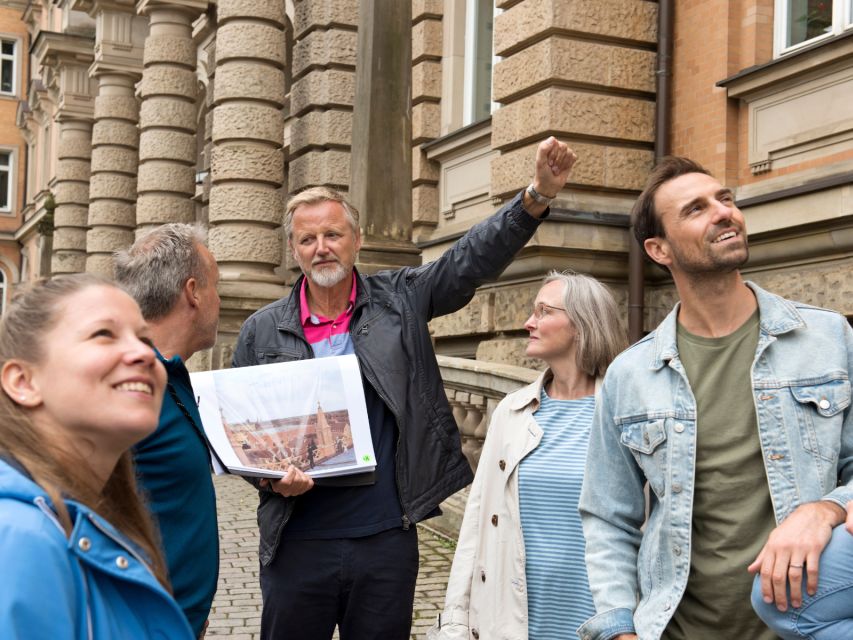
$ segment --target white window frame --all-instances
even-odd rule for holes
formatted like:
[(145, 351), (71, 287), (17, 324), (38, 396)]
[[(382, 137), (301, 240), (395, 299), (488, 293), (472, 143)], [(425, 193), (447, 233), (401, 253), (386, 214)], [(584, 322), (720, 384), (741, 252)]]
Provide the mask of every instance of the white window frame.
[(8, 166), (0, 166), (0, 176), (7, 173), (8, 183), (7, 191), (8, 195), (8, 202), (6, 207), (0, 206), (0, 215), (5, 214), (13, 214), (15, 210), (15, 201), (16, 195), (15, 191), (16, 161), (16, 154), (15, 149), (7, 147), (0, 147), (0, 154), (7, 154), (9, 158)]
[(0, 49), (0, 65), (10, 59), (12, 64), (12, 89), (9, 91), (3, 91), (0, 87), (0, 95), (7, 96), (16, 96), (18, 88), (18, 79), (20, 51), (20, 39), (12, 37), (4, 36), (0, 33), (0, 42), (5, 43), (12, 43), (14, 47), (14, 53), (10, 55), (2, 53), (2, 49)]
[(833, 5), (833, 22), (831, 30), (825, 34), (809, 39), (791, 46), (785, 45), (788, 28), (788, 8), (791, 0), (775, 0), (774, 11), (774, 58), (780, 57), (837, 35), (846, 30), (853, 28), (853, 0), (825, 0)]
[[(465, 23), (465, 43), (464, 56), (462, 125), (466, 126), (482, 119), (477, 112), (476, 95), (478, 84), (476, 76), (478, 72), (477, 65), (477, 51), (479, 27), (482, 20), (480, 13), (480, 0), (466, 0)], [(488, 3), (491, 7), (492, 14), (491, 19), (494, 26), (494, 19), (500, 10), (494, 9), (494, 3)], [(495, 63), (500, 59), (492, 54), (492, 73)], [(490, 112), (494, 111), (498, 104), (491, 102)], [(492, 30), (492, 44), (491, 48), (493, 52), (493, 42), (494, 34)], [(489, 84), (491, 92), (491, 80)]]

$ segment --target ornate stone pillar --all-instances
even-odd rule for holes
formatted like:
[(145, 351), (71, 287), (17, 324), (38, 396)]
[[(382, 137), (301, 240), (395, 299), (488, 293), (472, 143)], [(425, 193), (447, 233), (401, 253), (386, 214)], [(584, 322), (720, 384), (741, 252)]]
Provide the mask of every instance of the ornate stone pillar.
[(109, 277), (113, 275), (113, 253), (132, 244), (136, 222), (135, 206), (137, 193), (139, 99), (135, 96), (135, 87), (142, 74), (142, 47), (147, 31), (147, 19), (137, 16), (133, 0), (75, 0), (75, 7), (87, 11), (96, 21), (95, 59), (89, 73), (98, 82), (98, 95), (95, 101), (92, 147), (92, 170), (88, 222), (86, 271)]
[(57, 119), (59, 124), (58, 161), (55, 188), (55, 201), (53, 247), (51, 270), (53, 274), (84, 272), (86, 267), (86, 236), (87, 228), (92, 130), (92, 120), (78, 115), (63, 114), (61, 109)]
[(282, 280), (274, 271), (281, 263), (282, 186), (284, 181), (283, 128), (285, 41), (285, 0), (219, 0), (217, 7), (217, 33), (215, 47), (215, 75), (211, 140), (211, 184), (208, 209), (210, 229), (209, 245), (220, 266), (222, 307), (219, 343), (213, 357), (213, 366), (226, 366), (230, 361), (230, 349), (242, 322), (249, 313), (284, 294)]
[(132, 75), (116, 73), (97, 73), (99, 95), (95, 102), (95, 122), (93, 131), (92, 168), (87, 243), (87, 271), (107, 277), (113, 276), (113, 252), (132, 245), (136, 223), (135, 211), (138, 155), (138, 119), (139, 107), (135, 92), (136, 79)]
[(169, 222), (194, 222), (196, 218), (194, 197), (195, 191), (196, 141), (197, 51), (192, 36), (192, 22), (207, 9), (207, 0), (140, 0), (137, 5), (138, 13), (149, 16), (149, 34), (145, 42), (141, 86), (139, 161), (137, 190), (136, 223), (139, 230)]
[(356, 70), (356, 98), (354, 103), (351, 174), (351, 193), (353, 202), (360, 212), (363, 241), (359, 264), (362, 269), (369, 272), (409, 265), (420, 265), (420, 252), (412, 243), (412, 198), (410, 189), (412, 172), (411, 63), (412, 39), (411, 23), (412, 5), (398, 0), (360, 0), (358, 43), (358, 64)]

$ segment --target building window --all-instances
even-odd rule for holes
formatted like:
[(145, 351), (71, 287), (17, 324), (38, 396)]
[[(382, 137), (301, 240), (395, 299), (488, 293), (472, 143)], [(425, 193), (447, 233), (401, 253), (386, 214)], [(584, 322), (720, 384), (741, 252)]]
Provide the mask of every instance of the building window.
[(0, 212), (10, 212), (12, 208), (12, 168), (12, 153), (9, 151), (4, 151), (0, 150)]
[(466, 0), (465, 66), (464, 68), (463, 125), (474, 123), (488, 117), (492, 110), (491, 93), (492, 85), (494, 4), (493, 0)]
[(853, 26), (853, 0), (775, 0), (775, 36), (774, 49), (777, 56), (787, 53), (839, 33)]
[(17, 66), (16, 62), (17, 44), (15, 40), (0, 38), (0, 94), (13, 95), (16, 93), (16, 80)]

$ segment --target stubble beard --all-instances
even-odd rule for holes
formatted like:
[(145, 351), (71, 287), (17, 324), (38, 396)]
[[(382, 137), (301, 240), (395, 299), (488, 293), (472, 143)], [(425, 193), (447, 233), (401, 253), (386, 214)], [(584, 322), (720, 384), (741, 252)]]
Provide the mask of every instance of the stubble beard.
[[(306, 267), (300, 263), (300, 268), (308, 279), (313, 283), (319, 287), (326, 288), (331, 288), (343, 281), (352, 271), (353, 265), (345, 265), (339, 261), (333, 265), (320, 268)], [(354, 260), (357, 260), (357, 253)]]

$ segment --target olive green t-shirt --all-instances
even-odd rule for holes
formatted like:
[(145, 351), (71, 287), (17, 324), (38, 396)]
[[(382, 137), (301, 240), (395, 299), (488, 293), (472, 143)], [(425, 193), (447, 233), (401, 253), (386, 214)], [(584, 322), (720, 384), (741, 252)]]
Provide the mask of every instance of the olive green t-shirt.
[(751, 370), (759, 335), (757, 310), (745, 324), (727, 337), (706, 338), (690, 334), (679, 325), (677, 329), (678, 350), (697, 404), (696, 466), (692, 524), (691, 562), (686, 591), (663, 636), (664, 640), (705, 640), (734, 639), (767, 640), (776, 638), (753, 612), (750, 601), (753, 576), (747, 572), (747, 566), (755, 559), (775, 526), (775, 522), (760, 444), (751, 381)]

